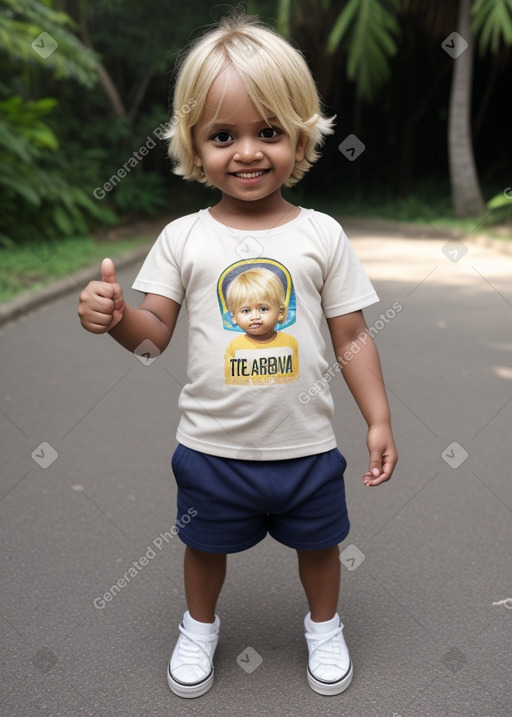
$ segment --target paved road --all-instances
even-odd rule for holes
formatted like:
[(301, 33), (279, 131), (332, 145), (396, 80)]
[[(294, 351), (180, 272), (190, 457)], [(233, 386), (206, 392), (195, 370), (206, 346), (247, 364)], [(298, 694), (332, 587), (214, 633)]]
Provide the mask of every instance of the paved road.
[[(307, 608), (297, 575), (295, 554), (269, 538), (252, 550), (230, 557), (228, 578), (218, 607), (223, 633), (216, 657), (216, 684), (205, 697), (186, 702), (168, 692), (164, 673), (184, 607), (181, 543), (173, 529), (175, 489), (168, 467), (177, 421), (177, 399), (185, 378), (186, 325), (182, 319), (170, 349), (149, 366), (125, 352), (107, 337), (95, 337), (80, 330), (76, 314), (76, 296), (64, 298), (1, 330), (0, 439), (2, 446), (0, 497), (1, 572), (2, 716), (125, 717), (192, 715), (248, 717), (314, 715), (362, 717), (504, 717), (511, 714), (510, 658), (512, 603), (492, 604), (512, 597), (512, 484), (510, 478), (512, 459), (512, 258), (481, 247), (352, 230), (351, 237), (381, 297), (381, 303), (365, 312), (381, 352), (401, 459), (391, 484), (366, 490), (360, 480), (366, 466), (363, 421), (341, 380), (334, 383), (339, 446), (348, 458), (347, 489), (352, 531), (341, 547), (343, 564), (340, 609), (355, 666), (354, 682), (344, 695), (325, 699), (312, 692), (306, 682), (306, 648), (301, 624)], [(136, 268), (122, 271), (120, 279), (128, 287)]]

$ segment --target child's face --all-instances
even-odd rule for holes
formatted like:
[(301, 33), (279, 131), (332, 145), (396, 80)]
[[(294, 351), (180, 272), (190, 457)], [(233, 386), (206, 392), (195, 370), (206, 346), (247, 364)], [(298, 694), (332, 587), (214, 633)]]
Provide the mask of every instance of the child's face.
[(266, 199), (280, 192), (283, 185), (290, 175), (296, 162), (303, 159), (304, 153), (300, 142), (296, 147), (272, 113), (264, 120), (249, 96), (239, 75), (233, 67), (227, 66), (214, 81), (208, 93), (206, 103), (200, 120), (194, 128), (195, 164), (203, 169), (209, 181), (226, 196), (239, 200), (252, 201)]
[(237, 312), (232, 312), (233, 320), (236, 324), (252, 338), (258, 341), (271, 341), (274, 337), (276, 324), (283, 320), (284, 316), (284, 312), (282, 308), (276, 307), (264, 302), (247, 302), (235, 311)]

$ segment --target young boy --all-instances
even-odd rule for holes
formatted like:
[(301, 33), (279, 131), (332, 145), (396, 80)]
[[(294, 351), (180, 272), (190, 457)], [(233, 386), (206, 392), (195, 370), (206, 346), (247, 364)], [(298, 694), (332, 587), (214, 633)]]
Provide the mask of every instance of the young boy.
[[(311, 609), (304, 621), (309, 655), (307, 678), (312, 690), (329, 696), (346, 690), (354, 673), (337, 612), (340, 572), (338, 545), (349, 532), (343, 478), (346, 462), (338, 450), (332, 425), (333, 405), (328, 384), (306, 404), (298, 398), (328, 370), (320, 324), (326, 318), (337, 358), (355, 341), (360, 349), (341, 371), (368, 425), (369, 470), (363, 475), (363, 484), (374, 487), (390, 479), (397, 459), (390, 423), (390, 416), (377, 351), (367, 331), (362, 309), (379, 300), (338, 223), (324, 214), (295, 206), (283, 199), (281, 188), (295, 184), (318, 156), (316, 150), (333, 121), (322, 116), (317, 90), (303, 57), (285, 39), (254, 21), (237, 18), (222, 22), (193, 46), (181, 66), (174, 95), (175, 116), (170, 132), (170, 150), (178, 174), (219, 188), (222, 199), (213, 207), (176, 220), (164, 228), (133, 285), (146, 294), (138, 310), (125, 303), (111, 260), (102, 262), (102, 282), (91, 282), (81, 295), (79, 313), (83, 327), (95, 334), (107, 332), (130, 352), (149, 340), (162, 352), (171, 339), (181, 305), (185, 302), (189, 323), (188, 378), (178, 403), (182, 413), (172, 465), (178, 488), (178, 519), (192, 509), (196, 512), (178, 533), (185, 544), (184, 577), (188, 609), (166, 674), (171, 691), (185, 698), (202, 695), (213, 685), (213, 660), (220, 624), (214, 610), (225, 576), (227, 554), (248, 549), (268, 534), (297, 551), (299, 574)], [(221, 299), (228, 270), (244, 256), (248, 268), (276, 266), (295, 297), (293, 330), (301, 355), (299, 382), (229, 386), (224, 375), (225, 350), (229, 340)]]
[(287, 312), (284, 288), (281, 280), (275, 272), (265, 268), (256, 268), (243, 271), (235, 276), (228, 285), (226, 293), (226, 305), (231, 314), (232, 322), (245, 333), (234, 339), (227, 347), (225, 357), (225, 380), (228, 385), (263, 385), (295, 381), (299, 379), (298, 345), (296, 339), (283, 331), (276, 331), (276, 325), (284, 322)]

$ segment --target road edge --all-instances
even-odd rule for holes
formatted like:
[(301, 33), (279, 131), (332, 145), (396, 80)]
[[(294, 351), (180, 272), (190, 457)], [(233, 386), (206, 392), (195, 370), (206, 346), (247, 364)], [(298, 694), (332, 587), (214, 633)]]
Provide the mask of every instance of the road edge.
[[(23, 292), (14, 298), (4, 303), (0, 303), (0, 328), (5, 325), (49, 303), (74, 292), (79, 293), (88, 282), (100, 278), (98, 261), (96, 263), (80, 269), (37, 290)], [(146, 257), (152, 242), (143, 245), (119, 255), (115, 259), (116, 270), (125, 268), (142, 261)]]
[[(474, 235), (447, 229), (437, 229), (433, 225), (396, 222), (389, 220), (382, 220), (349, 216), (336, 218), (346, 230), (350, 238), (350, 229), (365, 229), (394, 234), (400, 237), (412, 239), (456, 239), (488, 247), (500, 252), (512, 255), (512, 242), (493, 238), (483, 234)], [(4, 303), (0, 303), (0, 328), (5, 325), (55, 300), (82, 288), (90, 281), (100, 278), (98, 264), (94, 264), (81, 269), (38, 290), (23, 292), (13, 299)], [(144, 260), (153, 242), (151, 239), (147, 244), (142, 245), (115, 258), (116, 268), (122, 269)]]

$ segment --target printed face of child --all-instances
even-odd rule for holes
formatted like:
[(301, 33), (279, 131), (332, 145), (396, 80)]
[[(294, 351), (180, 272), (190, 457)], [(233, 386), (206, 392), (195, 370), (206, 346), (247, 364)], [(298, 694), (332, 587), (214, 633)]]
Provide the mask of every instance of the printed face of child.
[(276, 333), (275, 328), (276, 324), (283, 320), (284, 316), (284, 312), (283, 308), (276, 307), (264, 302), (247, 302), (234, 312), (232, 312), (233, 320), (248, 336), (257, 341), (264, 342), (268, 342), (274, 339)]
[(240, 77), (233, 67), (227, 66), (214, 81), (208, 93), (205, 106), (200, 120), (194, 128), (194, 140), (196, 149), (195, 164), (203, 169), (209, 181), (226, 195), (234, 199), (250, 201), (260, 200), (276, 195), (292, 172), (296, 162), (303, 159), (304, 153), (301, 147), (296, 147), (272, 113), (264, 119), (250, 98)]

